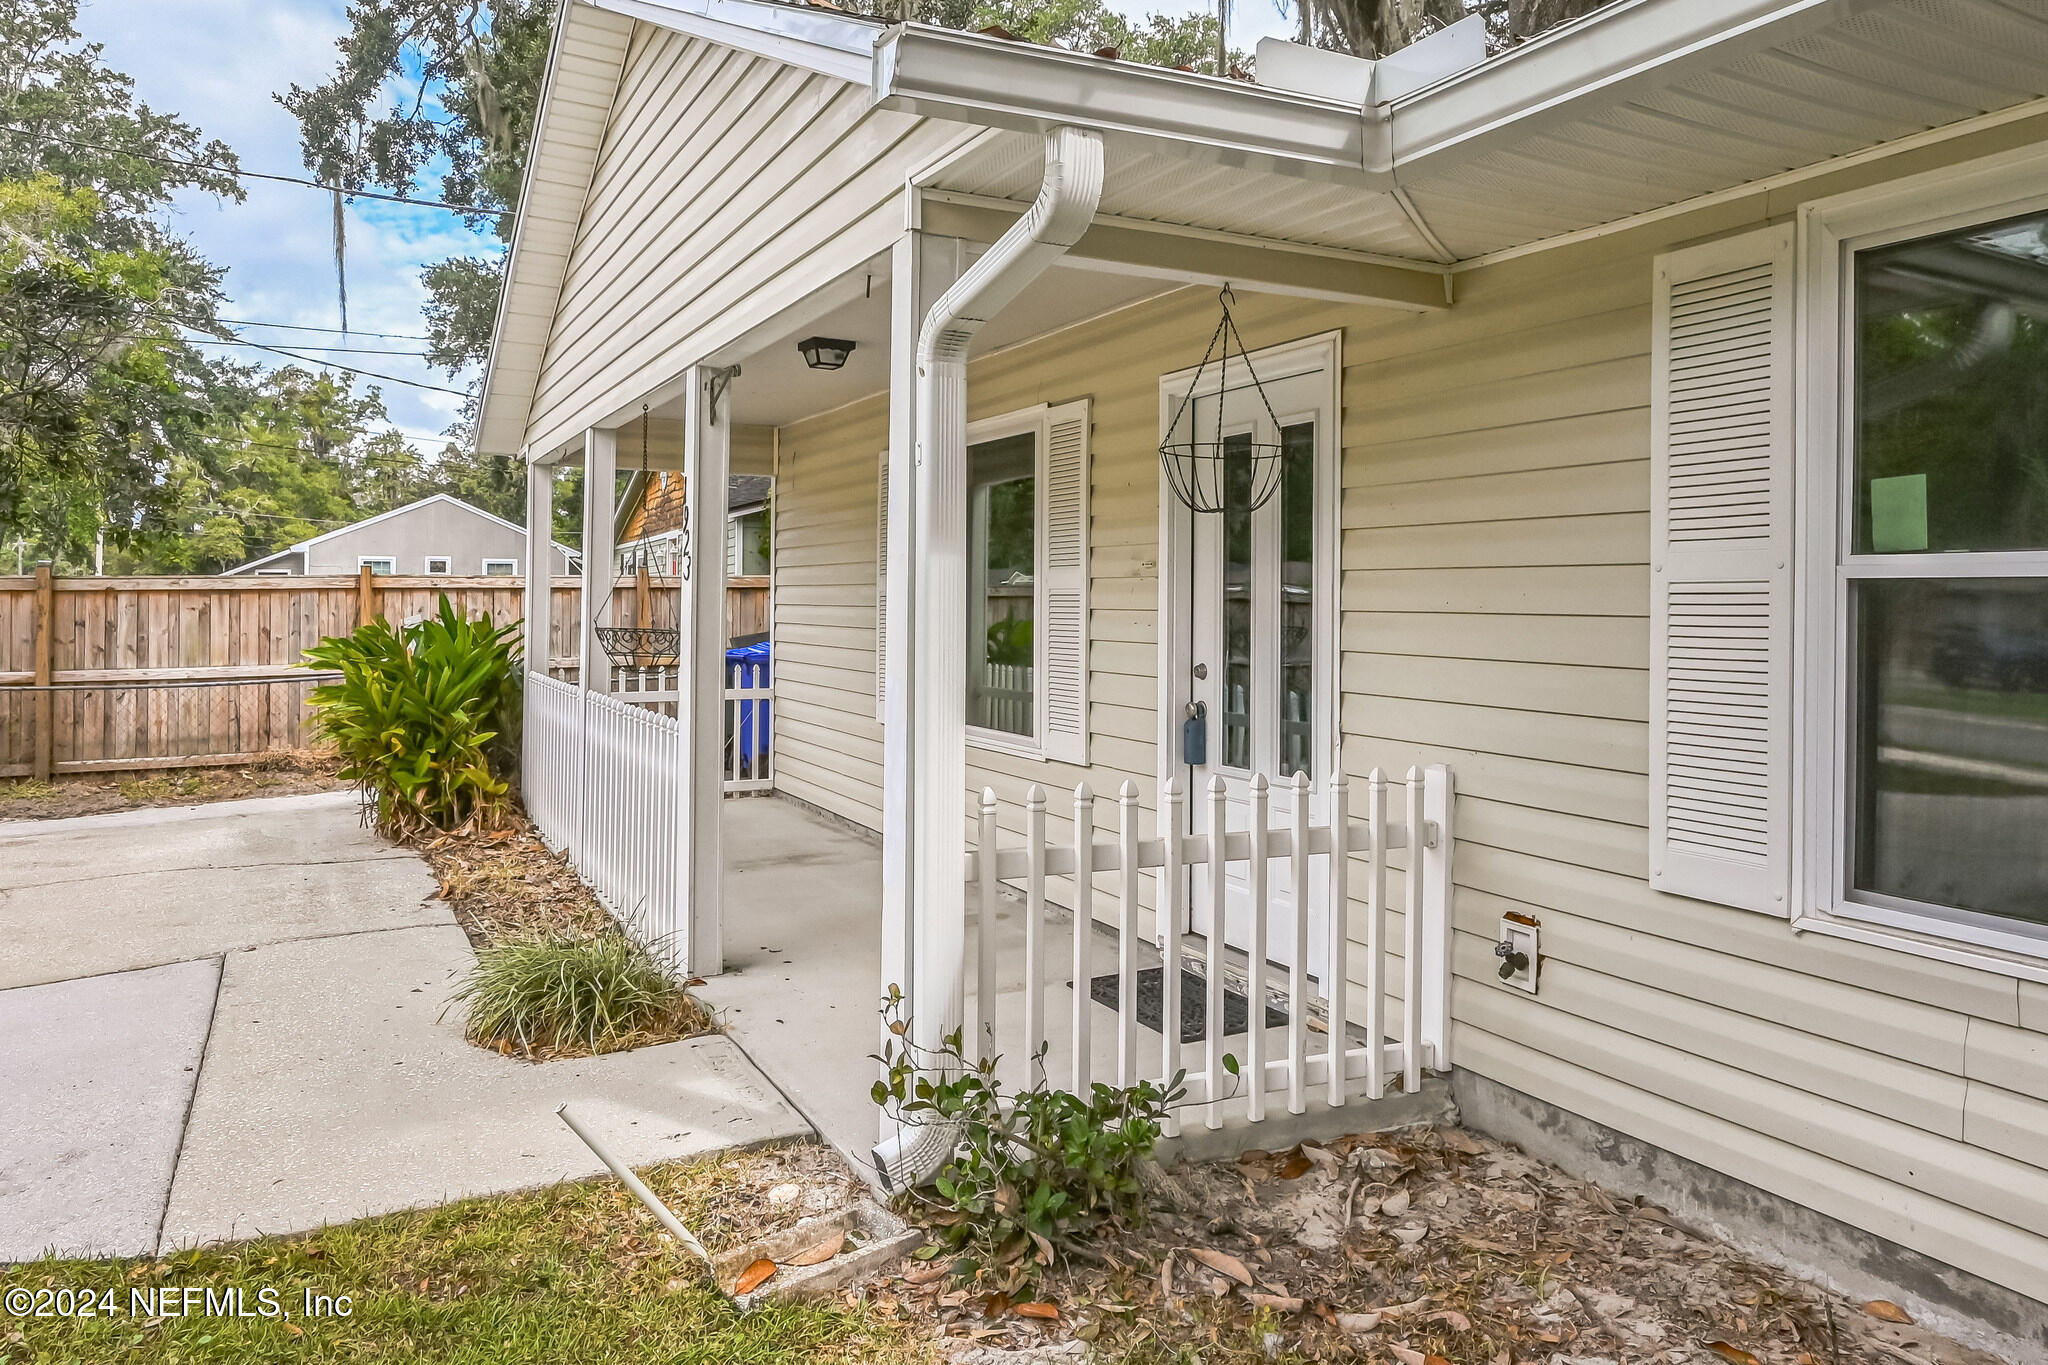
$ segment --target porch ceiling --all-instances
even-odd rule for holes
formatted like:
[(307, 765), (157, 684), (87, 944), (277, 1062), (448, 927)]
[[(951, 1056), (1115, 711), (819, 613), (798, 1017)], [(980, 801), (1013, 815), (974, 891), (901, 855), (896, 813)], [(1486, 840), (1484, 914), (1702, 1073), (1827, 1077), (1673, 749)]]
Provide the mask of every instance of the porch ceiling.
[[(886, 256), (842, 284), (839, 294), (852, 296), (824, 313), (801, 311), (764, 324), (731, 352), (743, 372), (733, 388), (733, 420), (746, 425), (779, 426), (887, 390), (890, 341), (890, 277)], [(1056, 265), (1040, 277), (1022, 297), (989, 322), (976, 342), (977, 355), (1009, 346), (1165, 292), (1175, 286), (1155, 280)], [(797, 350), (796, 341), (814, 335), (854, 341), (856, 345), (845, 366), (836, 371), (810, 370)]]

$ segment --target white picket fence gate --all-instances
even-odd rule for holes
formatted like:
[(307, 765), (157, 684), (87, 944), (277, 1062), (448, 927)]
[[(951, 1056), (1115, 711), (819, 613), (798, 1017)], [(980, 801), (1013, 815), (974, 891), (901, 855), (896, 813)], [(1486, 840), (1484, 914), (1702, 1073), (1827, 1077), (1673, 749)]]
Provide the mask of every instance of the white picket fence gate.
[[(1221, 839), (1186, 832), (1184, 797), (1172, 781), (1163, 790), (1156, 838), (1140, 839), (1138, 788), (1128, 780), (1119, 795), (1116, 838), (1096, 837), (1093, 795), (1084, 783), (1074, 791), (1074, 839), (1057, 843), (1046, 838), (1046, 793), (1034, 785), (1026, 796), (1023, 846), (1001, 847), (998, 802), (990, 789), (980, 799), (977, 849), (967, 854), (966, 873), (978, 913), (971, 1041), (979, 1056), (1033, 1057), (1027, 1079), (1084, 1094), (1096, 1078), (1090, 981), (1099, 932), (1113, 937), (1118, 987), (1113, 1071), (1119, 1087), (1188, 1070), (1186, 1104), (1200, 1106), (1205, 1127), (1220, 1128), (1226, 1106), (1241, 1098), (1250, 1121), (1265, 1119), (1269, 1096), (1283, 1096), (1288, 1113), (1304, 1113), (1311, 1088), (1320, 1088), (1328, 1106), (1344, 1105), (1349, 1082), (1363, 1079), (1367, 1099), (1382, 1098), (1393, 1076), (1412, 1094), (1424, 1069), (1449, 1069), (1451, 774), (1443, 767), (1408, 770), (1401, 813), (1390, 809), (1387, 777), (1375, 768), (1366, 783), (1366, 819), (1312, 822), (1309, 779), (1294, 775), (1288, 817), (1275, 824), (1267, 779), (1252, 778), (1248, 828), (1229, 829), (1229, 792), (1219, 776), (1206, 792), (1208, 828), (1227, 831)], [(1053, 1055), (1047, 1010), (1048, 876), (1073, 878), (1071, 1001), (1064, 1058)], [(1286, 969), (1271, 968), (1267, 954), (1277, 862), (1290, 889), (1321, 885), (1328, 910), (1324, 961), (1337, 965), (1318, 983), (1308, 976), (1311, 896), (1288, 896), (1295, 950)], [(1022, 1035), (1000, 1037), (997, 978), (1001, 942), (997, 906), (1006, 885), (1023, 893)], [(1234, 954), (1221, 931), (1191, 942), (1188, 912), (1193, 873), (1201, 870), (1211, 925), (1228, 922), (1231, 867), (1241, 868), (1239, 915), (1251, 919), (1248, 950)], [(1388, 873), (1392, 852), (1404, 853), (1399, 1036), (1389, 1037)], [(1140, 957), (1158, 959), (1163, 997), (1156, 1055), (1141, 1056), (1137, 1000)], [(1193, 1057), (1180, 1035), (1182, 967), (1204, 977), (1204, 1035)], [(1241, 1049), (1227, 1051), (1225, 991), (1235, 976), (1247, 1001)], [(1113, 919), (1097, 921), (1095, 881), (1076, 869), (1116, 874)], [(1325, 786), (1326, 811), (1349, 813), (1349, 784), (1339, 775)], [(1265, 1020), (1268, 1003), (1283, 1003), (1287, 1021), (1277, 1041)], [(1350, 975), (1362, 946), (1364, 971), (1355, 1013)], [(1141, 909), (1141, 885), (1149, 872), (1156, 890), (1153, 913)], [(1311, 1015), (1324, 1021), (1319, 1039), (1311, 1039)], [(1355, 876), (1363, 880), (1362, 904), (1354, 901)], [(1229, 1076), (1226, 1055), (1238, 1062), (1238, 1076)]]

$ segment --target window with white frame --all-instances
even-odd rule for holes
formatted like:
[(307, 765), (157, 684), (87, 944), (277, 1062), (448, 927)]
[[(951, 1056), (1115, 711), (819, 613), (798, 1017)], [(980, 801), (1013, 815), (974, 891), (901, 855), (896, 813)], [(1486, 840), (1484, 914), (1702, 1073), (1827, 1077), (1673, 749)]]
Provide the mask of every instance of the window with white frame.
[(1833, 592), (1808, 598), (1823, 615), (1825, 708), (1809, 712), (1825, 727), (1834, 797), (1820, 849), (1834, 911), (1848, 916), (1954, 933), (2002, 947), (2048, 947), (2048, 205), (1962, 223), (1908, 224), (1841, 242), (1839, 421), (1831, 448), (1814, 453), (1836, 463), (1831, 517), (1813, 533), (1832, 540)]
[(443, 576), (448, 575), (452, 572), (450, 556), (442, 555), (429, 555), (424, 557), (424, 573), (429, 576)]
[(396, 560), (389, 556), (358, 556), (358, 568), (369, 568), (374, 575), (390, 576), (396, 573)]
[[(974, 745), (1076, 764), (1087, 763), (1090, 402), (1085, 400), (1042, 406), (974, 423), (968, 430), (967, 474), (965, 670), (967, 739)], [(877, 502), (876, 697), (878, 719), (885, 709), (889, 579), (888, 455), (880, 460)]]
[(2048, 980), (2048, 147), (2035, 147), (1806, 204), (1799, 220), (1676, 249), (1658, 258), (1653, 298), (1650, 766), (1650, 884), (1661, 892), (1792, 918), (1799, 927)]
[(482, 575), (487, 576), (518, 576), (518, 560), (511, 558), (485, 558), (482, 562)]
[(975, 443), (968, 447), (967, 609), (967, 724), (972, 728), (1032, 739), (1037, 730), (1035, 701), (1038, 531), (1040, 524), (1036, 476), (1039, 434), (1036, 423), (1028, 430)]

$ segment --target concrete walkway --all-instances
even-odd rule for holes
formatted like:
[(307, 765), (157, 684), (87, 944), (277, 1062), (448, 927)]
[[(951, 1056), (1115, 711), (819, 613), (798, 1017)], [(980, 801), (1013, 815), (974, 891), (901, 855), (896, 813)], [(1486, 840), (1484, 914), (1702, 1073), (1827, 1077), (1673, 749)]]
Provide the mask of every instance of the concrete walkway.
[(126, 1255), (270, 1232), (298, 1231), (359, 1216), (597, 1174), (600, 1165), (552, 1113), (564, 1101), (634, 1166), (811, 1133), (808, 1126), (726, 1037), (693, 1040), (594, 1059), (532, 1065), (470, 1047), (445, 999), (473, 956), (422, 861), (361, 829), (352, 795), (335, 793), (0, 826), (0, 1186), (0, 1262), (44, 1254)]

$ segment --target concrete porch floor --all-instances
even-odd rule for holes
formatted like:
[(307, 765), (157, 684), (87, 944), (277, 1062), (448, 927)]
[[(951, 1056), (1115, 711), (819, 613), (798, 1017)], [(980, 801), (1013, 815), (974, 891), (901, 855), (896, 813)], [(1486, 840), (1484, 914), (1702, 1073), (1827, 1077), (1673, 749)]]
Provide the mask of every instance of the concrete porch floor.
[[(877, 840), (794, 801), (771, 797), (727, 800), (723, 805), (725, 972), (700, 990), (731, 1036), (815, 1127), (864, 1174), (880, 1125), (870, 1094), (880, 1040), (881, 849)], [(1287, 1115), (1284, 1094), (1268, 1096), (1268, 1118), (1251, 1138), (1241, 1097), (1224, 1101), (1221, 1130), (1207, 1130), (1199, 1106), (1182, 1110), (1182, 1138), (1161, 1151), (1203, 1158), (1247, 1146), (1284, 1147), (1303, 1137), (1390, 1128), (1444, 1117), (1450, 1108), (1445, 1087), (1427, 1080), (1420, 1093), (1367, 1101), (1354, 1081), (1344, 1108), (1330, 1108), (1322, 1086), (1310, 1087), (1305, 1114)], [(996, 915), (996, 1023), (1001, 1079), (1012, 1088), (1027, 1084), (1024, 1036), (1024, 917), (1021, 897), (1005, 896)], [(1067, 1086), (1072, 1073), (1072, 918), (1058, 911), (1047, 919), (1044, 950), (1047, 1070), (1055, 1084)], [(1112, 1082), (1116, 1075), (1118, 1012), (1095, 1003), (1090, 1008), (1091, 1076)], [(1088, 947), (1090, 976), (1117, 971), (1115, 937), (1098, 926)], [(1157, 1029), (1138, 1026), (1139, 1075), (1158, 1075), (1162, 1040)], [(966, 1019), (976, 1021), (973, 972), (979, 942), (970, 899)], [(1195, 1075), (1207, 1064), (1204, 1044), (1188, 1043), (1179, 1048), (1180, 1065)], [(1267, 1029), (1268, 1057), (1285, 1056), (1285, 1030)], [(1160, 954), (1148, 944), (1141, 949), (1139, 968), (1159, 966)], [(1244, 1060), (1246, 1037), (1227, 1037), (1225, 1049)], [(1325, 1034), (1310, 1030), (1311, 1054), (1326, 1048)]]

